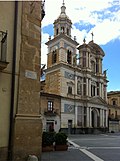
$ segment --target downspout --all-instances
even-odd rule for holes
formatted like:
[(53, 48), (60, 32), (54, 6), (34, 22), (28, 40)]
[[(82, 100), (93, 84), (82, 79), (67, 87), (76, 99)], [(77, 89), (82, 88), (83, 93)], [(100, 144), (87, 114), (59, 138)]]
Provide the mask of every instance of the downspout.
[(15, 71), (16, 65), (16, 50), (17, 34), (17, 18), (18, 14), (17, 16), (18, 12), (18, 1), (15, 1), (14, 17), (14, 25), (13, 40), (13, 51), (12, 66), (12, 73), (11, 88), (11, 97), (10, 108), (10, 112), (9, 123), (10, 121), (9, 129), (9, 133), (8, 148), (8, 161), (12, 161), (13, 157), (13, 142), (14, 126), (14, 102), (15, 86), (15, 73), (16, 69)]

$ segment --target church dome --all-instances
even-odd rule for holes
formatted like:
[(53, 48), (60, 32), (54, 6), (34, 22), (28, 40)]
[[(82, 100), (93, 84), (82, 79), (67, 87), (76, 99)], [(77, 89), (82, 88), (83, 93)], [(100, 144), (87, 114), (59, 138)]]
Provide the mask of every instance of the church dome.
[(91, 40), (88, 44), (91, 48), (92, 46), (92, 49), (97, 53), (101, 53), (104, 57), (105, 54), (103, 50), (98, 44), (94, 43), (93, 39), (92, 42)]

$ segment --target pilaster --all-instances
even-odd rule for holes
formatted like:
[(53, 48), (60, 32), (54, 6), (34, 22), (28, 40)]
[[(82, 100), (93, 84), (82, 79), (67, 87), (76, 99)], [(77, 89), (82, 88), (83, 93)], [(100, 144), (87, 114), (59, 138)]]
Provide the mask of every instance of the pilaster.
[(89, 127), (90, 123), (90, 109), (91, 108), (87, 107), (87, 127)]
[(33, 154), (39, 157), (41, 153), (42, 133), (42, 126), (40, 104), (40, 64), (41, 54), (40, 56), (41, 50), (40, 46), (41, 38), (40, 32), (41, 22), (40, 16), (41, 14), (41, 3), (40, 1), (36, 2), (29, 2), (26, 1), (22, 2), (22, 6), (21, 11), (22, 9), (21, 22), (21, 36), (20, 34), (21, 42), (20, 55), (19, 80), (17, 108), (17, 113), (15, 118), (14, 137), (13, 160), (18, 161), (25, 161), (28, 156), (28, 155)]

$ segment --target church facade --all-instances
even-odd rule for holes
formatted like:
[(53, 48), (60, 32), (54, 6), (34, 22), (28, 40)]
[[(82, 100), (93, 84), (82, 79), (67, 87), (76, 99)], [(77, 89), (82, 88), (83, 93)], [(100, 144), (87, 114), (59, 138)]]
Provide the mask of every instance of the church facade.
[[(66, 14), (65, 10), (66, 10), (65, 4), (63, 3), (59, 17), (54, 21), (54, 38), (49, 37), (49, 41), (45, 44), (48, 46), (47, 65), (44, 92), (50, 94), (54, 94), (60, 96), (60, 118), (59, 116), (60, 122), (59, 127), (57, 128), (67, 133), (96, 133), (101, 131), (103, 132), (107, 131), (108, 127), (108, 107), (106, 102), (107, 100), (107, 80), (106, 71), (102, 72), (102, 61), (105, 54), (101, 47), (94, 42), (92, 36), (92, 40), (87, 44), (84, 38), (83, 43), (81, 46), (76, 40), (75, 36), (72, 40), (71, 34), (72, 22)], [(51, 118), (53, 121), (54, 123), (54, 118)], [(77, 50), (80, 52), (77, 54)]]

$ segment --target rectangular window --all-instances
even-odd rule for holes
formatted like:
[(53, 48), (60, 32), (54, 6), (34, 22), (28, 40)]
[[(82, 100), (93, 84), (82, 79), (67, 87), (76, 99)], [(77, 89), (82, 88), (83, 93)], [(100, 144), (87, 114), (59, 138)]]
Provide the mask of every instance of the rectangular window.
[(97, 86), (97, 96), (99, 96), (99, 84), (100, 83), (96, 82)]
[(48, 111), (53, 111), (53, 101), (48, 101)]
[(86, 67), (86, 52), (83, 52), (83, 67)]
[(115, 118), (117, 118), (117, 111), (115, 111)]
[(86, 93), (86, 84), (83, 84), (83, 94), (85, 97)]
[(78, 106), (77, 109), (77, 126), (84, 127), (86, 127), (86, 117), (87, 119), (86, 115), (87, 117), (86, 111), (86, 107)]
[(114, 99), (113, 101), (113, 105), (116, 105), (116, 101)]
[(91, 95), (92, 97), (95, 96), (95, 86), (93, 85), (91, 85)]
[(68, 94), (72, 94), (72, 87), (70, 86), (68, 86)]

